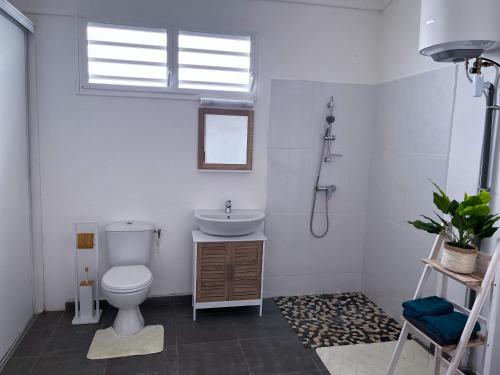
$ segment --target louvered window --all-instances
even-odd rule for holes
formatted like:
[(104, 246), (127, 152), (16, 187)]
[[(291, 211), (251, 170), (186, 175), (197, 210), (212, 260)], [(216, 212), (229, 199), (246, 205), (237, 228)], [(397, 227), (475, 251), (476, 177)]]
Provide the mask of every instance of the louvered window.
[(207, 92), (225, 93), (224, 97), (246, 97), (254, 94), (253, 53), (254, 49), (253, 40), (250, 36), (240, 36), (181, 31), (171, 28), (148, 28), (95, 22), (82, 20), (81, 25), (82, 34), (80, 48), (80, 89), (106, 89), (121, 92), (128, 91), (157, 92), (188, 94)]
[(168, 84), (167, 51), (167, 31), (163, 29), (150, 29), (94, 23), (88, 23), (86, 28), (87, 36), (88, 83), (92, 84), (159, 87), (167, 88)]
[(232, 36), (196, 33), (180, 31), (178, 37), (178, 87), (182, 89), (248, 92), (252, 91), (253, 79), (250, 69), (251, 63), (251, 38), (247, 36)]

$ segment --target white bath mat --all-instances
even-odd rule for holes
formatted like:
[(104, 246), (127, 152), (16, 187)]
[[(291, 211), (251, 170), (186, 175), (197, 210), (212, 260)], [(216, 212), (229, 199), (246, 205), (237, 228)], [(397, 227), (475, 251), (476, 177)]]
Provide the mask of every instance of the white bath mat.
[[(325, 347), (316, 349), (318, 355), (329, 371), (331, 375), (385, 375), (391, 358), (397, 342), (395, 341), (369, 344), (361, 344), (341, 346)], [(412, 340), (408, 340), (405, 345), (396, 370), (395, 374), (400, 375), (430, 375), (435, 373), (433, 371), (434, 367), (433, 356), (429, 353), (417, 343)]]
[(112, 327), (105, 329), (96, 331), (88, 353), (87, 358), (92, 360), (151, 354), (162, 352), (164, 345), (164, 329), (162, 325), (153, 325), (145, 327), (138, 333), (132, 336), (120, 336), (116, 335)]

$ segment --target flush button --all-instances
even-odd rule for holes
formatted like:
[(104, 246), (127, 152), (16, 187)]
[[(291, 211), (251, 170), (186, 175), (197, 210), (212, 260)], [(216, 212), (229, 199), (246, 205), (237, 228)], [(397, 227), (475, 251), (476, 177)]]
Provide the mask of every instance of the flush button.
[(134, 223), (130, 222), (126, 222), (126, 225), (131, 225)]

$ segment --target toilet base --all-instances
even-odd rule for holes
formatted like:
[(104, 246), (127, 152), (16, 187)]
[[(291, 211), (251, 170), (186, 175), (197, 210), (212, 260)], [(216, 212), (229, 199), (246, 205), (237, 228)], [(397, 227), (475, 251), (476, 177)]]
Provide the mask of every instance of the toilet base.
[(117, 316), (114, 322), (113, 327), (116, 335), (121, 336), (130, 336), (136, 334), (144, 328), (144, 319), (140, 311), (139, 307), (128, 309), (119, 309)]

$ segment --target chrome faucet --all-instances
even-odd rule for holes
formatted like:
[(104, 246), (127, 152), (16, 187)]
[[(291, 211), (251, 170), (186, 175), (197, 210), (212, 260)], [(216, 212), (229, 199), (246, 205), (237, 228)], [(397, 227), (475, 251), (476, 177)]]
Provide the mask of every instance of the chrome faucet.
[(232, 204), (231, 200), (227, 200), (225, 203), (225, 213), (229, 214), (231, 213), (232, 205)]

